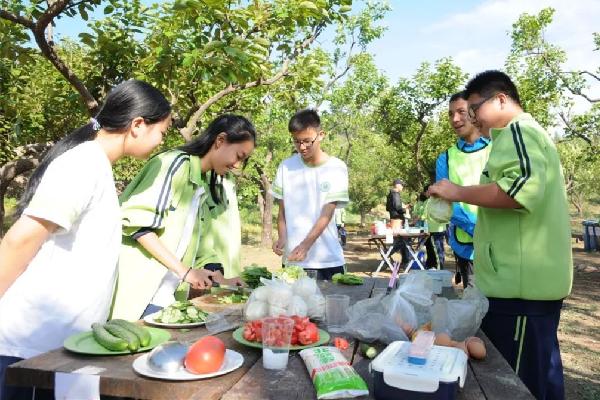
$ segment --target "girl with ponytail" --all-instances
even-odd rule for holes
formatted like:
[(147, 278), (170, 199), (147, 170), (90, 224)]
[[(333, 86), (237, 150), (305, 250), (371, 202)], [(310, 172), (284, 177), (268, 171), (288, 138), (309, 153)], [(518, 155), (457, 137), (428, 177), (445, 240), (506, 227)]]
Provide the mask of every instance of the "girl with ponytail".
[[(188, 299), (190, 286), (195, 289), (207, 289), (213, 282), (242, 285), (241, 279), (234, 277), (225, 280), (224, 274), (232, 277), (231, 261), (238, 253), (240, 239), (239, 218), (233, 186), (227, 178), (229, 172), (241, 167), (255, 148), (256, 133), (252, 123), (244, 117), (235, 115), (222, 115), (210, 123), (205, 132), (190, 142), (176, 149), (162, 153), (152, 158), (126, 188), (121, 197), (123, 224), (123, 242), (119, 259), (119, 275), (112, 317), (133, 320), (154, 312), (178, 300)], [(139, 277), (144, 276), (143, 282)]]
[(19, 205), (19, 217), (0, 242), (0, 391), (0, 398), (31, 398), (21, 392), (15, 394), (15, 388), (4, 387), (4, 370), (11, 363), (60, 347), (65, 339), (74, 333), (89, 330), (92, 323), (106, 321), (110, 310), (121, 238), (121, 221), (119, 205), (112, 172), (112, 165), (123, 156), (146, 158), (160, 143), (171, 122), (171, 106), (159, 90), (144, 82), (129, 80), (113, 88), (107, 96), (98, 114), (90, 122), (59, 141), (48, 153), (32, 176)]

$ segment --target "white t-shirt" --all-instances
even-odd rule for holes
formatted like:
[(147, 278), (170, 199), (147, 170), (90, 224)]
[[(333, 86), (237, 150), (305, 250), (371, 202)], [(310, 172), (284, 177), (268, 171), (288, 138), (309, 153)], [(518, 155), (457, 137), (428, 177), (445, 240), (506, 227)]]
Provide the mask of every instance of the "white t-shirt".
[(106, 155), (97, 142), (88, 141), (73, 148), (55, 159), (48, 167), (31, 201), (24, 214), (44, 219), (56, 223), (59, 227), (42, 246), (25, 271), (0, 299), (0, 355), (28, 358), (62, 346), (64, 339), (75, 333), (90, 330), (92, 323), (106, 321), (112, 300), (121, 236), (120, 210), (110, 163)]
[[(337, 158), (330, 156), (326, 162), (318, 166), (312, 167), (305, 164), (300, 155), (296, 154), (280, 163), (271, 192), (276, 199), (283, 199), (284, 204), (287, 238), (285, 254), (288, 254), (305, 239), (321, 214), (323, 206), (328, 203), (336, 203), (336, 208), (342, 208), (346, 206), (349, 200), (348, 193), (348, 176), (346, 164)], [(310, 249), (304, 261), (289, 263), (312, 269), (328, 268), (341, 266), (345, 264), (342, 248), (338, 240), (336, 224), (333, 217), (326, 228)]]

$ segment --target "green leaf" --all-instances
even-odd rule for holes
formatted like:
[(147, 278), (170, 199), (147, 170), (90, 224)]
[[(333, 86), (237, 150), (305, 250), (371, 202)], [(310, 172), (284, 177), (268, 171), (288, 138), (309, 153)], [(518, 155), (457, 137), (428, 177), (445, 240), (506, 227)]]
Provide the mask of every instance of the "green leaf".
[(104, 8), (104, 12), (105, 16), (106, 14), (110, 14), (114, 12), (114, 7), (110, 5), (109, 5)]
[(314, 10), (317, 11), (320, 9), (312, 2), (310, 1), (304, 1), (299, 4), (300, 9), (301, 8)]

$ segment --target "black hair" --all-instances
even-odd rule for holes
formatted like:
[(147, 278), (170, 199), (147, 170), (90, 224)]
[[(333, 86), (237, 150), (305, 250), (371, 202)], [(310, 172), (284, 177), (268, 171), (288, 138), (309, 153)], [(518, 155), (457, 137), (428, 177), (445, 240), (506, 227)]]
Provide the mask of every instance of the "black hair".
[(303, 131), (309, 128), (314, 128), (320, 130), (321, 125), (320, 118), (316, 110), (310, 109), (305, 109), (297, 112), (290, 120), (288, 125), (288, 129), (290, 133), (295, 133)]
[(449, 103), (451, 103), (460, 99), (465, 100), (465, 102), (468, 98), (464, 90), (463, 90), (452, 95), (449, 100)]
[(95, 139), (98, 131), (102, 129), (111, 133), (120, 133), (129, 127), (133, 119), (140, 117), (148, 124), (153, 124), (162, 121), (171, 114), (171, 106), (162, 93), (151, 85), (145, 82), (131, 79), (123, 82), (116, 86), (110, 91), (96, 116), (87, 124), (73, 131), (54, 145), (47, 153), (30, 178), (23, 195), (20, 200), (16, 215), (20, 215), (30, 202), (46, 170), (52, 161), (67, 151), (82, 143)]
[(516, 87), (508, 75), (503, 72), (496, 70), (488, 70), (478, 74), (467, 83), (465, 90), (467, 98), (473, 94), (478, 94), (483, 97), (490, 97), (498, 93), (503, 93), (509, 97), (521, 107), (522, 107), (521, 101)]
[[(189, 154), (201, 157), (205, 156), (210, 150), (215, 142), (219, 134), (224, 133), (227, 143), (238, 143), (250, 140), (256, 145), (256, 130), (252, 123), (246, 118), (239, 115), (225, 114), (218, 117), (211, 122), (203, 133), (190, 142), (179, 147), (179, 149)], [(212, 198), (216, 204), (222, 203), (222, 193), (217, 193), (217, 180), (218, 176), (214, 171), (210, 175), (210, 181), (209, 185)]]

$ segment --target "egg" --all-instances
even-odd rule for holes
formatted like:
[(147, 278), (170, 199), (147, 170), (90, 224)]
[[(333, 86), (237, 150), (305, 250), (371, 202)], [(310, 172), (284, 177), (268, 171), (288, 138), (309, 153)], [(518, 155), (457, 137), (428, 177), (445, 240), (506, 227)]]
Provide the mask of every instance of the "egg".
[(452, 340), (448, 334), (444, 333), (439, 333), (438, 335), (437, 333), (434, 344), (441, 346), (445, 346), (450, 347), (452, 342)]
[(469, 355), (465, 341), (460, 341), (462, 342), (455, 342), (453, 346), (464, 351), (467, 356), (469, 356)]
[(402, 323), (401, 327), (409, 339), (410, 339), (415, 330), (409, 323)]
[(466, 345), (468, 352), (469, 356), (475, 359), (479, 360), (483, 360), (486, 356), (486, 350), (485, 345), (481, 339), (476, 337), (471, 337), (466, 339)]

